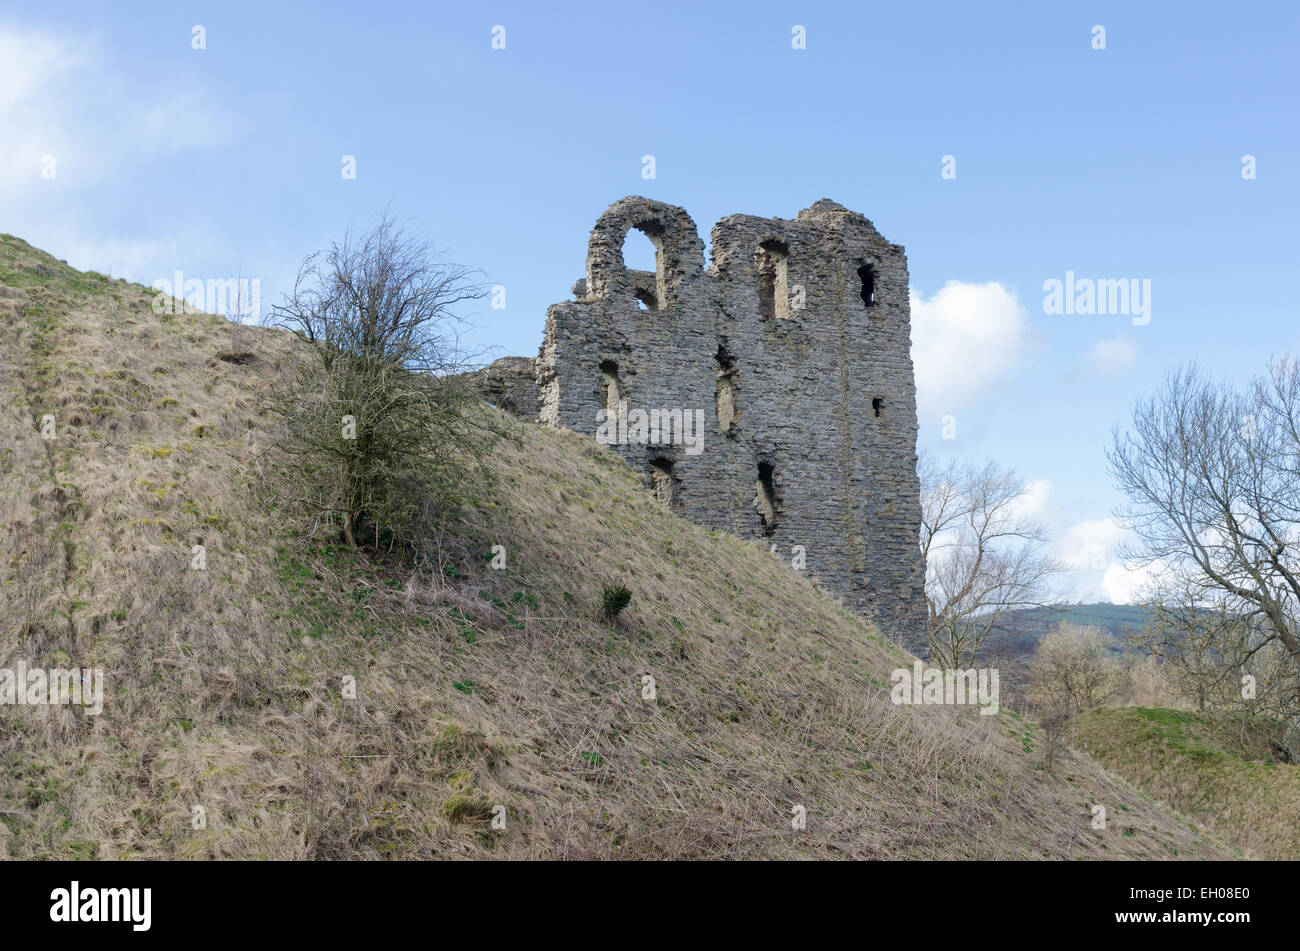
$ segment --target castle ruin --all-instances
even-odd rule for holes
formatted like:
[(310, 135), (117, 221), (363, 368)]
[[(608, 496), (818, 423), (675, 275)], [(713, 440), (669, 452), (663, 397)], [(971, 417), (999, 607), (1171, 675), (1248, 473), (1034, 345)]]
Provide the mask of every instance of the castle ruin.
[[(808, 574), (914, 652), (926, 654), (924, 568), (918, 545), (920, 511), (915, 449), (917, 431), (905, 249), (884, 239), (867, 218), (824, 198), (791, 220), (735, 215), (719, 220), (712, 232), (712, 265), (704, 266), (704, 248), (694, 223), (684, 209), (635, 196), (619, 200), (600, 216), (590, 236), (585, 277), (574, 284), (574, 300), (550, 306), (536, 372), (540, 422), (594, 435), (646, 476), (665, 505), (700, 525), (763, 540), (789, 563), (803, 553)], [(627, 269), (623, 261), (623, 242), (631, 229), (641, 230), (657, 249), (654, 273)]]

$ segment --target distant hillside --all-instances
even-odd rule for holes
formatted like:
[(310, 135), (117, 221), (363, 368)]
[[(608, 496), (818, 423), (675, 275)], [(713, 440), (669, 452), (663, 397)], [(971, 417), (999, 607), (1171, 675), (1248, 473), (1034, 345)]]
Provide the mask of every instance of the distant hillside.
[(1061, 623), (1096, 627), (1118, 638), (1145, 627), (1149, 619), (1149, 610), (1143, 606), (1102, 603), (1090, 603), (1041, 607), (1007, 612), (1000, 626), (1006, 634), (1025, 639), (1036, 639)]
[(1011, 689), (1018, 695), (1023, 688), (1028, 662), (1041, 638), (1059, 624), (1074, 624), (1099, 628), (1114, 638), (1117, 652), (1122, 649), (1127, 634), (1142, 629), (1147, 623), (1149, 611), (1141, 606), (1092, 603), (1041, 607), (1007, 612), (1002, 621), (990, 634), (985, 643), (982, 657), (998, 662)]
[(1093, 603), (1041, 607), (1007, 612), (1002, 621), (989, 635), (979, 656), (998, 665), (1007, 697), (1015, 702), (1024, 698), (1028, 672), (1028, 664), (1041, 638), (1059, 624), (1073, 624), (1097, 627), (1114, 637), (1116, 652), (1122, 650), (1126, 634), (1142, 628), (1147, 622), (1148, 610), (1140, 606)]
[[(1066, 756), (1053, 775), (1041, 769), (1041, 731), (1009, 712), (984, 717), (969, 708), (896, 706), (889, 701), (889, 671), (913, 660), (754, 542), (706, 531), (665, 512), (632, 471), (587, 437), (520, 423), (469, 478), (469, 513), (446, 534), (441, 576), (416, 576), (376, 553), (348, 551), (289, 513), (281, 497), (294, 486), (273, 449), (279, 426), (260, 398), (296, 341), (283, 331), (237, 328), (215, 316), (152, 314), (153, 290), (74, 270), (7, 235), (0, 251), (0, 665), (103, 667), (108, 684), (100, 717), (42, 706), (0, 707), (0, 855), (13, 858), (1116, 858), (1233, 857), (1234, 851), (1083, 757)], [(615, 624), (599, 616), (601, 588), (624, 583), (633, 602)], [(1090, 828), (1094, 803), (1125, 819), (1104, 832)], [(504, 546), (506, 569), (488, 567), (491, 546)]]

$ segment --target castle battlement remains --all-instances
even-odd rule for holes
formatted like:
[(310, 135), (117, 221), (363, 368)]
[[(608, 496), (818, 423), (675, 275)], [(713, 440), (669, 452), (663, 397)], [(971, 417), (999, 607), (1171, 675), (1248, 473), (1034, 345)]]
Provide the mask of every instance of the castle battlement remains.
[[(790, 220), (734, 215), (719, 221), (712, 231), (712, 262), (707, 268), (697, 227), (684, 209), (636, 196), (618, 201), (599, 217), (590, 237), (585, 276), (574, 285), (575, 300), (550, 306), (536, 372), (541, 422), (593, 435), (646, 475), (663, 504), (700, 525), (766, 541), (789, 563), (803, 553), (807, 573), (911, 649), (925, 655), (924, 568), (918, 545), (920, 511), (915, 449), (917, 431), (906, 257), (903, 248), (884, 239), (867, 218), (823, 199)], [(657, 249), (654, 273), (627, 269), (622, 252), (625, 236), (635, 227), (646, 235)]]

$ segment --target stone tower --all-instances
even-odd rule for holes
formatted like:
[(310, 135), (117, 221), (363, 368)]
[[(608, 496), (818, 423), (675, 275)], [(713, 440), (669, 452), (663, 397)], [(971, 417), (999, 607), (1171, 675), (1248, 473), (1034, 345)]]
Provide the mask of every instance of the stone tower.
[[(585, 278), (574, 284), (575, 300), (551, 306), (537, 368), (541, 422), (596, 436), (650, 478), (656, 494), (673, 510), (704, 526), (766, 541), (789, 564), (803, 551), (807, 573), (922, 657), (926, 646), (915, 446), (917, 433), (906, 258), (902, 247), (886, 241), (866, 218), (824, 198), (792, 220), (729, 216), (713, 227), (712, 264), (705, 269), (702, 243), (691, 217), (681, 208), (636, 196), (617, 201), (598, 220), (590, 236)], [(656, 248), (656, 272), (631, 271), (623, 265), (622, 242), (633, 227), (643, 232)]]

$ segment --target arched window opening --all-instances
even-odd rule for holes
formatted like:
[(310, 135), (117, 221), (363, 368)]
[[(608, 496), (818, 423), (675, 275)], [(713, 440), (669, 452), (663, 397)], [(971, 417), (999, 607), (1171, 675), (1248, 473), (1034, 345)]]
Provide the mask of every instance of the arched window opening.
[[(665, 299), (665, 261), (663, 243), (664, 227), (656, 221), (646, 221), (632, 226), (624, 237), (622, 252), (624, 267), (631, 273), (635, 288), (634, 292), (639, 308), (647, 310), (658, 310)], [(636, 279), (642, 275), (647, 277), (641, 282)], [(650, 283), (654, 290), (644, 285)]]
[(623, 242), (623, 263), (627, 269), (655, 273), (658, 267), (661, 245), (658, 239), (658, 234), (654, 237), (642, 227), (635, 227), (628, 230)]

